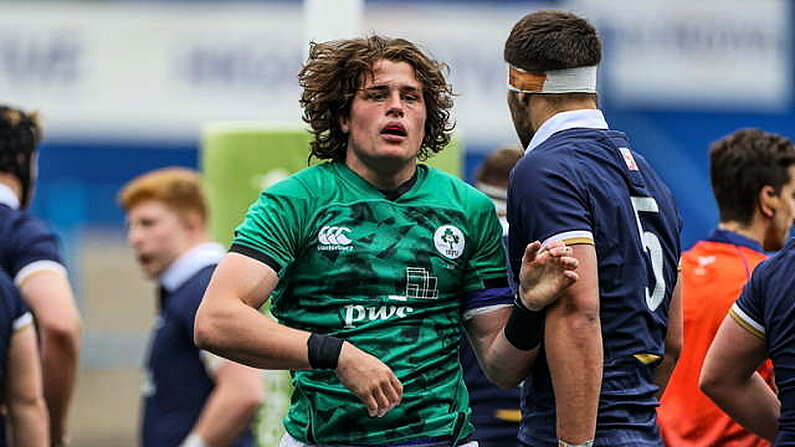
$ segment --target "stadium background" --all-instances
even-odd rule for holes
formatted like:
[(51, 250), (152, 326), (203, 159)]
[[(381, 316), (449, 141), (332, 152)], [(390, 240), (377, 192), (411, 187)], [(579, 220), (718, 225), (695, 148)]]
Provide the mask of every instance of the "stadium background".
[[(305, 53), (301, 1), (234, 2), (110, 1), (0, 1), (0, 100), (43, 113), (46, 135), (40, 159), (40, 183), (32, 211), (50, 222), (63, 241), (84, 319), (84, 351), (73, 424), (74, 446), (134, 445), (140, 366), (154, 309), (153, 287), (143, 280), (123, 239), (123, 215), (114, 200), (121, 185), (141, 172), (167, 165), (198, 167), (202, 127), (217, 121), (254, 121), (283, 128), (301, 126), (295, 76)], [(475, 167), (489, 151), (499, 146), (517, 144), (505, 103), (502, 45), (513, 22), (534, 8), (557, 7), (585, 14), (599, 26), (605, 41), (605, 58), (600, 74), (601, 104), (612, 127), (628, 132), (635, 148), (654, 164), (675, 193), (685, 222), (683, 241), (686, 247), (707, 234), (718, 217), (710, 193), (706, 151), (709, 143), (741, 127), (754, 126), (795, 138), (793, 78), (795, 8), (789, 0), (713, 0), (697, 2), (683, 0), (469, 1), (369, 1), (365, 5), (362, 31), (410, 38), (450, 64), (452, 85), (459, 94), (456, 107), (457, 135), (463, 145), (464, 178), (471, 180)]]

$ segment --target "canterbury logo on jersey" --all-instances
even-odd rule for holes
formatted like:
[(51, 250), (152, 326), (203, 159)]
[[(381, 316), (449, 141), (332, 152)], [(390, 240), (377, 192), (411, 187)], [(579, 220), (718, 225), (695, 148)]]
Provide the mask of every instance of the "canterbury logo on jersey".
[(349, 245), (353, 242), (346, 234), (351, 232), (351, 228), (340, 226), (323, 226), (318, 234), (318, 240), (320, 244), (317, 250), (349, 250), (353, 248)]

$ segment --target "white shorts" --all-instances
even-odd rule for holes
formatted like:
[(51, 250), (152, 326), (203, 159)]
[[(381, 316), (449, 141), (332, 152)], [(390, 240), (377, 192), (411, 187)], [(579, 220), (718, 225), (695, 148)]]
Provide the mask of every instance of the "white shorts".
[[(320, 447), (320, 446), (309, 444), (304, 443), (292, 437), (289, 433), (285, 433), (282, 438), (280, 442), (279, 447)], [(471, 441), (464, 444), (459, 445), (458, 447), (478, 447), (477, 441)]]

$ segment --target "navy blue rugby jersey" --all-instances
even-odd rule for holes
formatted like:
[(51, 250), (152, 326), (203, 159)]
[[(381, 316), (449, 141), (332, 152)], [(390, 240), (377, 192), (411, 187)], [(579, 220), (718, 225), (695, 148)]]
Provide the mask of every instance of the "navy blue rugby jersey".
[(56, 237), (41, 220), (28, 214), (24, 211), (16, 209), (0, 201), (0, 267), (19, 285), (24, 276), (41, 269), (64, 270), (63, 264)]
[[(16, 330), (20, 329), (32, 323), (32, 317), (22, 300), (17, 288), (13, 283), (10, 276), (4, 272), (0, 271), (0, 384), (5, 382), (8, 366), (7, 361), (11, 338)], [(0, 415), (0, 447), (4, 447), (7, 445), (5, 431), (5, 417)]]
[[(215, 268), (215, 264), (204, 266), (170, 290), (167, 286), (161, 288), (161, 309), (151, 339), (146, 364), (146, 381), (143, 392), (143, 417), (141, 435), (143, 447), (176, 447), (188, 436), (201, 413), (208, 397), (214, 388), (214, 382), (201, 357), (201, 350), (196, 347), (193, 341), (195, 315)], [(248, 447), (254, 445), (253, 433), (248, 429), (233, 443), (233, 447)]]
[(730, 309), (730, 316), (741, 326), (765, 342), (768, 354), (773, 363), (775, 379), (781, 404), (781, 411), (779, 423), (779, 433), (773, 446), (795, 446), (795, 293), (795, 277), (792, 273), (795, 269), (795, 239), (791, 239), (779, 253), (760, 264), (755, 270), (749, 282), (745, 287), (740, 297)]
[[(624, 133), (608, 130), (600, 111), (571, 111), (549, 119), (558, 129), (528, 151), (512, 172), (508, 203), (509, 237), (509, 259), (514, 276), (518, 275), (525, 246), (536, 239), (546, 243), (557, 240), (572, 244), (593, 244), (597, 253), (601, 318), (604, 352), (604, 372), (597, 425), (596, 445), (641, 445), (658, 443), (655, 414), (657, 388), (653, 383), (655, 365), (663, 355), (669, 304), (676, 280), (680, 248), (681, 219), (669, 189), (640, 155), (633, 151)], [(543, 354), (523, 388), (521, 440), (533, 446), (556, 445), (554, 397), (548, 367)], [(620, 440), (610, 438), (610, 431), (622, 431)], [(601, 121), (601, 126), (581, 125), (577, 121), (590, 124)], [(626, 435), (633, 431), (638, 432), (636, 437)]]

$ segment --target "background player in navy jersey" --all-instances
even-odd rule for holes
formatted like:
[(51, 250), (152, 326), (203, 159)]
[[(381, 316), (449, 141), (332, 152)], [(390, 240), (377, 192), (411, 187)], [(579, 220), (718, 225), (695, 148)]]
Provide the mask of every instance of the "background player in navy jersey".
[(159, 314), (151, 338), (146, 364), (141, 441), (144, 447), (254, 446), (254, 441), (250, 427), (252, 418), (263, 399), (263, 381), (259, 371), (215, 356), (196, 348), (193, 342), (193, 327), (195, 314), (212, 273), (224, 252), (220, 245), (209, 241), (207, 229), (207, 205), (198, 174), (187, 169), (168, 168), (151, 172), (134, 179), (122, 189), (119, 200), (127, 215), (128, 240), (143, 271), (160, 285)]
[[(472, 409), (472, 420), (475, 427), (475, 438), (481, 447), (514, 447), (521, 417), (519, 408), (520, 396), (520, 387), (512, 387), (508, 389), (500, 389), (490, 382), (479, 366), (477, 359), (468, 341), (463, 341), (460, 357)], [(475, 179), (475, 186), (492, 200), (503, 229), (503, 236), (507, 239), (507, 188), (510, 171), (523, 154), (521, 150), (516, 148), (501, 148), (490, 154), (479, 167)]]
[[(9, 275), (0, 270), (0, 380), (3, 386), (3, 400), (6, 410), (7, 425), (9, 432), (9, 436), (0, 436), (0, 446), (10, 445), (16, 447), (44, 447), (50, 445), (49, 440), (47, 409), (44, 401), (40, 362), (35, 329), (32, 323), (32, 317), (22, 301), (20, 294)], [(5, 426), (2, 431), (5, 435)]]
[(35, 115), (6, 106), (0, 106), (0, 267), (10, 276), (18, 287), (27, 306), (32, 310), (40, 337), (45, 395), (51, 423), (51, 438), (54, 446), (68, 442), (68, 414), (75, 384), (79, 352), (81, 324), (77, 308), (55, 237), (41, 221), (25, 212), (31, 200), (36, 181), (37, 159), (37, 146), (43, 133)]
[(601, 58), (601, 43), (596, 30), (585, 19), (563, 11), (541, 11), (527, 15), (517, 22), (505, 44), (504, 57), (508, 65), (508, 101), (515, 127), (526, 153), (512, 173), (508, 203), (509, 231), (509, 257), (514, 273), (519, 269), (524, 245), (533, 240), (562, 241), (574, 248), (574, 255), (580, 262), (580, 280), (564, 292), (560, 300), (547, 309), (543, 351), (523, 389), (521, 441), (530, 446), (661, 446), (655, 418), (656, 395), (669, 376), (680, 345), (681, 315), (677, 285), (677, 267), (680, 251), (680, 218), (669, 190), (642, 157), (632, 150), (625, 134), (609, 129), (602, 112), (597, 108), (596, 74)]
[[(778, 254), (759, 264), (738, 300), (734, 303), (718, 331), (705, 359), (700, 378), (701, 389), (732, 418), (749, 430), (773, 442), (775, 446), (795, 446), (795, 293), (795, 240), (791, 239)], [(787, 168), (789, 181), (778, 188), (763, 191), (765, 206), (775, 222), (776, 235), (784, 240), (795, 215), (795, 184), (791, 181), (795, 176), (795, 165)], [(768, 357), (772, 360), (778, 397), (756, 370)], [(791, 144), (782, 144), (780, 150), (791, 150)]]

